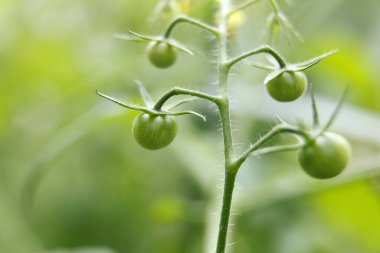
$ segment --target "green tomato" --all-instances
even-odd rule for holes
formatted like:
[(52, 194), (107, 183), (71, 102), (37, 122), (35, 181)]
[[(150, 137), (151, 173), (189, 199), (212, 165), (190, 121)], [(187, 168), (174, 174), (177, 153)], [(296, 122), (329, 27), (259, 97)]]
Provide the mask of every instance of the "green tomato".
[(298, 157), (302, 168), (308, 174), (312, 177), (319, 179), (326, 179), (334, 177), (340, 174), (344, 170), (348, 163), (350, 159), (351, 153), (350, 145), (346, 139), (340, 135), (335, 133), (330, 132), (326, 132), (316, 137), (314, 140), (313, 140), (308, 143), (301, 149)]
[(305, 91), (307, 87), (307, 80), (306, 76), (303, 72), (285, 71), (273, 79), (268, 82), (266, 86), (268, 92), (272, 98), (278, 101), (283, 102), (288, 102), (293, 101), (302, 96)]
[(167, 68), (174, 64), (174, 61), (175, 63), (177, 57), (177, 53), (173, 47), (167, 43), (163, 42), (152, 42), (148, 47), (147, 52), (148, 50), (148, 56), (152, 64), (159, 68)]
[(142, 113), (134, 120), (132, 129), (134, 137), (139, 144), (143, 147), (147, 149), (154, 150), (162, 148), (168, 145), (172, 142), (176, 135), (177, 131), (177, 122), (173, 116), (157, 115), (151, 115), (146, 113)]

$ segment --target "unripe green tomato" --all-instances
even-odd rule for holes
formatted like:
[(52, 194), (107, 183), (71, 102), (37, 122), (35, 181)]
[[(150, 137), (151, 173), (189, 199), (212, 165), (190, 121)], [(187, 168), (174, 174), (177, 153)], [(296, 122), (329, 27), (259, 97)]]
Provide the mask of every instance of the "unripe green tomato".
[(175, 63), (177, 57), (177, 53), (173, 47), (167, 43), (163, 42), (151, 42), (148, 47), (147, 52), (148, 52), (148, 56), (152, 64), (159, 68), (167, 68), (174, 64), (174, 61)]
[(152, 115), (145, 113), (143, 113), (138, 116), (134, 120), (132, 129), (135, 140), (143, 147), (147, 149), (154, 150), (162, 148), (168, 145), (172, 142), (176, 135), (177, 131), (177, 122), (173, 116), (159, 115)]
[(288, 102), (293, 101), (302, 96), (305, 91), (307, 87), (307, 80), (306, 76), (303, 72), (285, 71), (273, 79), (268, 82), (266, 86), (268, 92), (272, 98), (278, 101), (283, 102)]
[(346, 139), (340, 135), (335, 133), (329, 132), (325, 132), (317, 137), (313, 140), (304, 146), (300, 151), (298, 158), (302, 168), (308, 174), (312, 177), (319, 179), (326, 179), (334, 177), (340, 174), (344, 170), (348, 163), (350, 159), (351, 153), (350, 145)]

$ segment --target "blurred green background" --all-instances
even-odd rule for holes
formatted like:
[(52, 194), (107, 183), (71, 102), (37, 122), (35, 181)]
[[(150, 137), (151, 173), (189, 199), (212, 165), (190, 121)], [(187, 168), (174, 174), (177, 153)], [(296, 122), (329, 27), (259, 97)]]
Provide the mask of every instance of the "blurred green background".
[[(163, 70), (156, 69), (149, 63), (145, 54), (146, 44), (119, 40), (112, 37), (113, 33), (126, 33), (128, 29), (144, 33), (159, 34), (176, 13), (183, 12), (208, 22), (214, 22), (215, 1), (197, 0), (179, 0), (169, 8), (162, 5), (164, 1), (101, 0), (0, 0), (0, 252), (9, 253), (53, 252), (58, 253), (186, 253), (213, 252), (223, 174), (223, 148), (216, 108), (205, 102), (197, 101), (186, 106), (207, 115), (207, 124), (195, 117), (180, 117), (180, 132), (171, 147), (155, 152), (144, 150), (132, 138), (131, 125), (136, 113), (120, 108), (96, 95), (95, 89), (130, 102), (142, 103), (132, 80), (140, 78), (155, 99), (175, 85), (211, 92), (215, 92), (214, 40), (206, 33), (185, 25), (178, 27), (173, 36), (194, 50), (195, 57), (181, 54), (173, 67)], [(230, 247), (237, 253), (261, 252), (266, 253), (380, 253), (380, 71), (378, 61), (380, 57), (380, 0), (294, 0), (280, 3), (288, 17), (304, 38), (305, 44), (291, 39), (289, 44), (283, 34), (272, 44), (291, 61), (301, 61), (336, 48), (340, 52), (307, 71), (310, 82), (314, 83), (323, 120), (328, 118), (345, 86), (350, 85), (350, 92), (346, 103), (333, 128), (347, 137), (353, 146), (353, 157), (349, 168), (339, 178), (327, 181), (318, 181), (305, 176), (297, 163), (296, 152), (272, 155), (248, 161), (240, 171), (233, 205), (234, 213)], [(293, 123), (311, 121), (309, 95), (291, 104), (281, 104), (270, 99), (261, 84), (266, 72), (243, 64), (235, 69), (230, 82), (232, 101), (234, 135), (239, 152), (275, 124), (277, 115)], [(267, 42), (268, 35), (265, 30), (270, 8), (264, 1), (244, 12), (245, 16), (236, 20), (229, 52), (234, 55)], [(289, 141), (283, 137), (272, 143)]]

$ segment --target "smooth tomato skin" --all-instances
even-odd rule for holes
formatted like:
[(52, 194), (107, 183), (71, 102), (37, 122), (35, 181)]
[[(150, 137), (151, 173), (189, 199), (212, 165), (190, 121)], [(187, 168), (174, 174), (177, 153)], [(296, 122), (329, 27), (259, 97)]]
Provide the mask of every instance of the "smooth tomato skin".
[(350, 159), (351, 154), (351, 150), (350, 145), (346, 139), (340, 135), (332, 132), (325, 132), (309, 143), (304, 146), (300, 151), (298, 158), (301, 166), (306, 173), (312, 177), (319, 179), (325, 179), (332, 178), (340, 174), (344, 170), (348, 163)]
[(174, 64), (174, 61), (175, 63), (177, 57), (177, 53), (174, 48), (170, 45), (164, 42), (153, 42), (151, 43), (150, 43), (147, 50), (149, 59), (153, 65), (159, 68), (167, 68)]
[(162, 148), (168, 145), (172, 142), (176, 135), (178, 127), (175, 118), (171, 116), (155, 115), (151, 115), (143, 113), (138, 116), (134, 120), (132, 129), (135, 140), (143, 147), (147, 149), (154, 150)]
[(302, 96), (305, 91), (307, 87), (307, 80), (306, 75), (302, 72), (286, 71), (276, 77), (268, 82), (266, 86), (268, 92), (271, 97), (276, 100), (280, 102), (289, 102), (293, 101)]

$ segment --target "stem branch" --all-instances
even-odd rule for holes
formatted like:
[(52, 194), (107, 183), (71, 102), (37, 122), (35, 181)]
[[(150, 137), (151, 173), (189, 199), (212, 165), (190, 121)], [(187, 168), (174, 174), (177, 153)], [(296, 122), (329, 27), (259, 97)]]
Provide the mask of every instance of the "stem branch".
[(171, 98), (172, 97), (178, 95), (187, 95), (202, 98), (210, 101), (216, 104), (220, 103), (221, 98), (220, 96), (216, 96), (201, 92), (182, 88), (178, 87), (174, 88), (163, 95), (154, 106), (154, 110), (159, 111), (160, 111), (165, 102)]
[(292, 127), (287, 125), (278, 125), (273, 128), (266, 134), (248, 148), (236, 161), (237, 166), (241, 166), (241, 165), (250, 155), (252, 153), (258, 149), (257, 155), (258, 154), (269, 153), (278, 152), (277, 148), (281, 147), (279, 151), (281, 151), (283, 147), (282, 147), (283, 146), (266, 148), (266, 149), (263, 153), (263, 150), (258, 150), (261, 146), (263, 145), (269, 140), (275, 136), (282, 133), (289, 133), (294, 134), (300, 136), (305, 140), (307, 141), (311, 139), (311, 137), (305, 132), (297, 128)]
[(287, 66), (285, 59), (275, 50), (269, 46), (267, 45), (265, 45), (253, 50), (247, 52), (231, 60), (227, 63), (228, 68), (230, 68), (235, 64), (241, 61), (250, 56), (259, 54), (264, 53), (269, 54), (275, 58), (281, 68), (283, 68)]
[(168, 39), (173, 30), (178, 24), (183, 23), (188, 23), (194, 25), (212, 33), (216, 36), (220, 35), (219, 34), (219, 31), (214, 27), (201, 21), (190, 17), (184, 16), (179, 16), (172, 21), (167, 28), (164, 34), (164, 38)]

